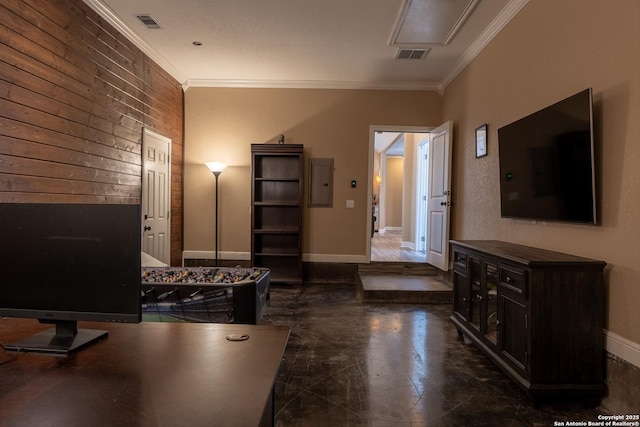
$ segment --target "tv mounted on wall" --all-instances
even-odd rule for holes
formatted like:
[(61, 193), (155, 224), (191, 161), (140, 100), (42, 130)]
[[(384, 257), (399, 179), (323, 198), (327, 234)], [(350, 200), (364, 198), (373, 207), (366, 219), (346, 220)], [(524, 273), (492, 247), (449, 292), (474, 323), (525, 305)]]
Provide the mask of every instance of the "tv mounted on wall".
[(141, 220), (139, 205), (110, 204), (56, 204), (0, 203), (0, 233), (2, 240), (0, 247), (0, 316), (31, 318), (55, 325), (55, 329), (50, 329), (17, 343), (2, 345), (6, 350), (46, 352), (66, 354), (107, 336), (106, 330), (78, 329), (77, 321), (122, 322), (141, 322), (141, 278), (140, 274)]
[(592, 93), (591, 89), (587, 89), (512, 123), (498, 129), (500, 177), (501, 216), (507, 218), (596, 224), (596, 212)]

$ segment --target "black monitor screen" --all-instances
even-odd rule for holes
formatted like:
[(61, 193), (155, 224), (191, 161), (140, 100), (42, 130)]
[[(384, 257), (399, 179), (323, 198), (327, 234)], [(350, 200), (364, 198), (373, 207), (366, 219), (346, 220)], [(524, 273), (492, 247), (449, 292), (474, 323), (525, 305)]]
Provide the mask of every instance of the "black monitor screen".
[(592, 121), (592, 90), (587, 89), (517, 121), (498, 129), (500, 174), (501, 212), (503, 217), (532, 219), (536, 220), (587, 223), (596, 224), (594, 173), (594, 151)]
[(0, 203), (0, 233), (2, 240), (0, 247), (0, 315), (16, 317), (29, 317), (46, 320), (76, 321), (80, 320), (124, 322), (139, 322), (141, 314), (140, 295), (140, 209), (139, 205)]

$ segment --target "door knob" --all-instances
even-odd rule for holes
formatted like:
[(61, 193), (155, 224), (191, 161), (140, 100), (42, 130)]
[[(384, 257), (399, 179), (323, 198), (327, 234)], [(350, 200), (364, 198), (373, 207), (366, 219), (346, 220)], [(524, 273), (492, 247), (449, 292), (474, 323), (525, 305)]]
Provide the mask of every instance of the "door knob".
[(150, 231), (151, 229), (151, 227), (149, 226), (145, 226), (144, 229), (144, 231)]

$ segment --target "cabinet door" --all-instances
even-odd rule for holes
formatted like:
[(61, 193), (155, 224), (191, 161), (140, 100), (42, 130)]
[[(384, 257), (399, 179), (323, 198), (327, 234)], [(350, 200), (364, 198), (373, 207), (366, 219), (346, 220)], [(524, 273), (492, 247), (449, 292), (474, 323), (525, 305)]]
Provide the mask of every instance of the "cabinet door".
[(502, 353), (506, 358), (515, 368), (520, 370), (525, 374), (528, 370), (528, 318), (526, 305), (512, 296), (500, 286), (498, 290), (498, 309), (500, 333), (498, 342)]
[(463, 271), (454, 269), (453, 277), (454, 315), (464, 322), (467, 322), (468, 308), (467, 302), (469, 297), (469, 290), (467, 276)]
[(478, 331), (481, 331), (481, 304), (482, 298), (481, 294), (482, 282), (482, 271), (481, 267), (482, 263), (480, 259), (469, 256), (470, 285), (469, 306), (469, 316), (468, 320), (470, 325)]
[(492, 344), (496, 345), (498, 340), (498, 286), (499, 280), (497, 263), (490, 263), (488, 262), (483, 265), (484, 270), (484, 274), (483, 305), (483, 325), (484, 327), (483, 332), (485, 336)]

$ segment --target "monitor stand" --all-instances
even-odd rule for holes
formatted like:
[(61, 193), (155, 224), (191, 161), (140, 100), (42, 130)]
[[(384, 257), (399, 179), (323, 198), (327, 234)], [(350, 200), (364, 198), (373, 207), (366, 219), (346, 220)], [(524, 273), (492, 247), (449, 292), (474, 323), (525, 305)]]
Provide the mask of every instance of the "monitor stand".
[(4, 345), (5, 351), (11, 351), (48, 353), (60, 355), (65, 355), (107, 337), (108, 331), (88, 329), (78, 329), (77, 325), (77, 321), (45, 320), (39, 319), (41, 323), (55, 324), (55, 329), (49, 329), (36, 334), (21, 341)]

